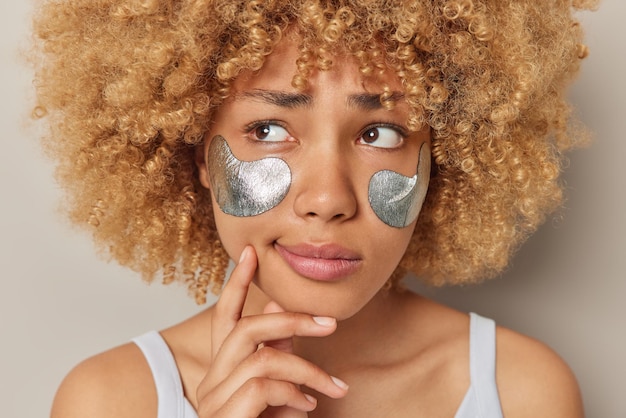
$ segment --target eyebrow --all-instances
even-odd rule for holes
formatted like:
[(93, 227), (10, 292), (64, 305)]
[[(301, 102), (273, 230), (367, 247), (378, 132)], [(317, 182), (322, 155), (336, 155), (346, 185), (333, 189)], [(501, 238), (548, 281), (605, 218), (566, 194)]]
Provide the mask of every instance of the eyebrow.
[[(348, 96), (347, 101), (347, 106), (363, 110), (375, 110), (384, 108), (383, 102), (381, 102), (381, 94), (360, 93)], [(384, 101), (391, 101), (396, 102), (403, 98), (405, 94), (398, 92), (394, 92)]]
[(301, 93), (291, 93), (279, 91), (256, 89), (244, 92), (236, 95), (239, 97), (243, 97), (264, 102), (280, 107), (291, 109), (302, 107), (307, 107), (311, 105), (313, 101), (312, 96)]

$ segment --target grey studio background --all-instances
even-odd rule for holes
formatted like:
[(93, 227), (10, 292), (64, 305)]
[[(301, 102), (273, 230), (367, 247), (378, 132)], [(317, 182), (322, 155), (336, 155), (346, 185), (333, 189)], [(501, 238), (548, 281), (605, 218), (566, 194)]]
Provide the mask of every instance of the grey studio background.
[[(27, 112), (32, 95), (29, 70), (19, 63), (17, 50), (28, 38), (30, 2), (3, 0), (0, 6), (0, 212), (0, 402), (0, 417), (46, 417), (58, 383), (71, 367), (85, 357), (124, 342), (148, 330), (164, 328), (200, 310), (181, 286), (146, 285), (134, 274), (96, 257), (88, 237), (70, 228), (56, 212), (61, 196), (52, 178), (52, 166), (38, 151), (36, 130), (28, 126)], [(470, 310), (495, 318), (499, 323), (545, 341), (563, 356), (579, 378), (588, 417), (626, 418), (626, 399), (623, 380), (626, 373), (626, 230), (626, 140), (626, 46), (626, 1), (605, 0), (599, 12), (583, 14), (591, 54), (570, 94), (583, 120), (595, 133), (595, 142), (588, 148), (570, 153), (570, 165), (565, 175), (569, 198), (561, 220), (549, 222), (521, 249), (505, 276), (476, 288), (435, 290), (422, 289), (426, 294), (464, 310)]]

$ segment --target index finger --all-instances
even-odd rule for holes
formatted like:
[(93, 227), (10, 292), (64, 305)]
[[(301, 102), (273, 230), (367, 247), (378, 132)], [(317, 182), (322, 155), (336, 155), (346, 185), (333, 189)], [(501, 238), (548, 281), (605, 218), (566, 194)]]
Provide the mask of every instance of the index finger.
[(211, 336), (212, 358), (214, 358), (222, 344), (241, 318), (243, 309), (250, 284), (254, 276), (257, 266), (257, 259), (256, 254), (252, 246), (246, 246), (242, 252), (239, 262), (233, 271), (222, 292), (214, 308), (211, 323)]

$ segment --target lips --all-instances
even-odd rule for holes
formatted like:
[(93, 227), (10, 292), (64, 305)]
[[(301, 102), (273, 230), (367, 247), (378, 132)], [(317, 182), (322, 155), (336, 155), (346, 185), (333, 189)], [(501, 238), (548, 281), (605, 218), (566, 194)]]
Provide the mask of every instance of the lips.
[(293, 246), (285, 246), (275, 243), (274, 246), (278, 253), (293, 270), (300, 275), (310, 279), (322, 281), (337, 281), (350, 275), (357, 271), (360, 267), (362, 263), (362, 259), (355, 253), (340, 246), (332, 244), (320, 246), (315, 246), (307, 244), (301, 244)]

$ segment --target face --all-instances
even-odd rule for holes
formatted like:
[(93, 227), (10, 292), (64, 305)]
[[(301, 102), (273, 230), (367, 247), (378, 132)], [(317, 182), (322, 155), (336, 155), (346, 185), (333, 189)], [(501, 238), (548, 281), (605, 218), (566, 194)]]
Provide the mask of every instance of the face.
[(237, 259), (246, 245), (254, 245), (259, 261), (255, 285), (286, 310), (347, 319), (356, 313), (379, 291), (397, 266), (409, 243), (427, 186), (430, 158), (428, 129), (410, 133), (406, 127), (408, 108), (402, 97), (399, 81), (389, 76), (384, 82), (396, 93), (394, 110), (387, 110), (380, 104), (381, 84), (361, 75), (356, 64), (347, 57), (335, 57), (332, 70), (312, 72), (306, 92), (297, 90), (291, 84), (298, 55), (295, 43), (284, 40), (268, 58), (259, 73), (241, 75), (234, 84), (231, 97), (219, 107), (205, 140), (203, 163), (199, 163), (201, 183), (212, 191), (215, 220), (222, 243), (232, 258)]

